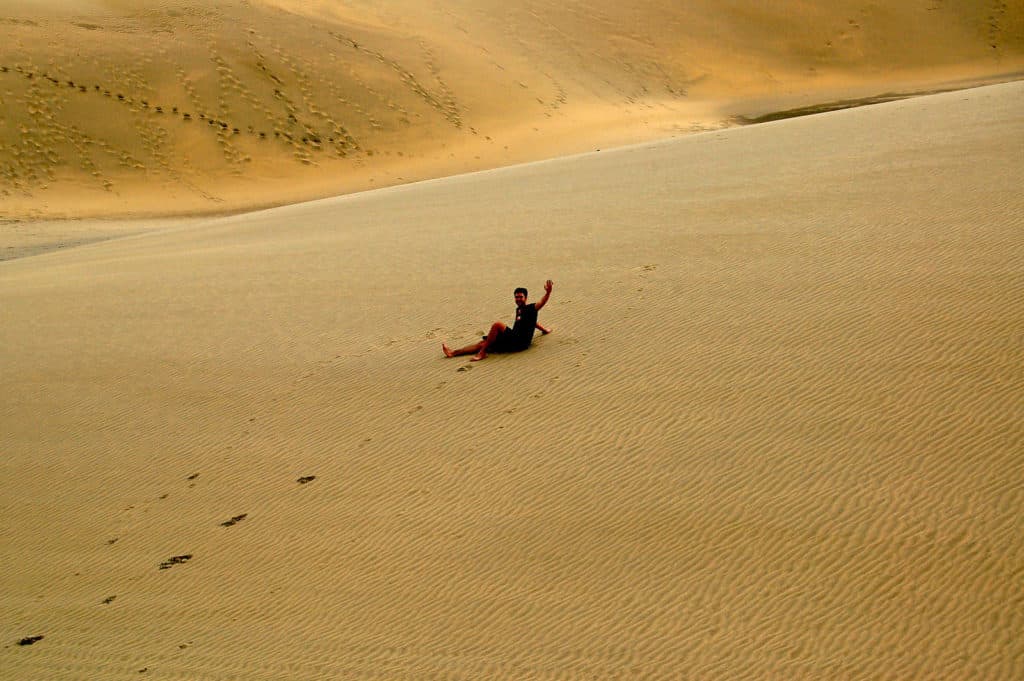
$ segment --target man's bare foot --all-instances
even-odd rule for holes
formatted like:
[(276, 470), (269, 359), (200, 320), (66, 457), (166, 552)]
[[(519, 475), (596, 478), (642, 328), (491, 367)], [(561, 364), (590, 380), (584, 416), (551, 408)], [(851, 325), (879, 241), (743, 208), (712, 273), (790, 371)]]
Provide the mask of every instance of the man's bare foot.
[(442, 350), (445, 356), (445, 357), (450, 358), (455, 356), (454, 352), (448, 348), (447, 344), (442, 344)]
[(472, 361), (479, 361), (487, 358), (487, 354), (483, 351), (480, 351), (469, 360)]

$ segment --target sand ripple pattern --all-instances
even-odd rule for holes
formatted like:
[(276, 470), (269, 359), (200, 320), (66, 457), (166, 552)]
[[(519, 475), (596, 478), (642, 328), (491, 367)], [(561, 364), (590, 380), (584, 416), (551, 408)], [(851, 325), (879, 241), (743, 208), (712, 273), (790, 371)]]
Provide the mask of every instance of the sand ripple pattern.
[[(1024, 677), (1024, 474), (1024, 305), (1024, 170), (1019, 157), (1021, 84), (898, 102), (317, 202), (0, 264), (1, 530), (8, 561), (0, 581), (2, 678), (215, 679), (681, 679), (1016, 679)], [(474, 364), (440, 357), (440, 342), (470, 341), (494, 318), (508, 318), (513, 285), (537, 287), (550, 275), (557, 288), (541, 319), (555, 329), (527, 353)], [(23, 648), (14, 642), (39, 633), (46, 638)]]

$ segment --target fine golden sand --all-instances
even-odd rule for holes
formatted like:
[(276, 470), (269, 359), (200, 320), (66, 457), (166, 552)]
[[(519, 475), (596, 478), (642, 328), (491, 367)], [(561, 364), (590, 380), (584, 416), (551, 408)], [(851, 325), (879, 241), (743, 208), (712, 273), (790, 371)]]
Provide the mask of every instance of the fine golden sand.
[(0, 220), (225, 213), (348, 192), (692, 133), (778, 110), (1012, 79), (1024, 71), (1024, 3), (994, 0), (803, 1), (643, 0), (532, 0), (511, 3), (494, 0), (217, 0), (0, 0)]
[[(4, 679), (451, 679), (659, 678), (726, 679), (1019, 679), (1024, 677), (1024, 474), (1024, 276), (1023, 84), (1015, 83), (923, 97), (425, 182), (184, 225), (0, 263), (2, 604), (0, 674)], [(528, 285), (536, 299), (547, 276), (556, 289), (540, 320), (554, 329), (525, 353), (473, 363), (441, 357), (440, 342), (469, 342), (495, 318), (509, 319), (513, 286)]]
[[(332, 680), (337, 679), (1024, 679), (1024, 80), (1024, 4), (993, 0), (926, 0), (809, 2), (390, 0), (0, 0), (0, 679)], [(512, 288), (527, 285), (537, 300), (548, 277), (556, 287), (540, 321), (554, 330), (521, 355), (444, 359), (440, 344), (465, 345), (513, 314)]]

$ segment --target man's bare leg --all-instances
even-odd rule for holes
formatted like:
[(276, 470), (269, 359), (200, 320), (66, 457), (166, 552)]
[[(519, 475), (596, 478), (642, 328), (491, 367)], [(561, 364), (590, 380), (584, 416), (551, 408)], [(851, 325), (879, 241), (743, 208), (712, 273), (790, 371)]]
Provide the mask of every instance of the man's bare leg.
[(482, 341), (481, 346), (475, 355), (471, 359), (471, 361), (477, 361), (485, 359), (487, 358), (486, 350), (496, 340), (497, 336), (507, 328), (505, 324), (499, 321), (492, 324), (491, 328), (486, 338)]
[(462, 355), (473, 354), (479, 351), (483, 345), (483, 341), (461, 348), (452, 351), (446, 344), (442, 344), (442, 350), (445, 356), (449, 358)]
[(471, 361), (477, 361), (486, 358), (486, 349), (496, 338), (498, 334), (505, 330), (507, 327), (503, 322), (495, 322), (491, 327), (486, 339), (459, 349), (451, 350), (446, 344), (442, 344), (442, 350), (446, 357), (452, 357), (470, 354), (475, 354)]

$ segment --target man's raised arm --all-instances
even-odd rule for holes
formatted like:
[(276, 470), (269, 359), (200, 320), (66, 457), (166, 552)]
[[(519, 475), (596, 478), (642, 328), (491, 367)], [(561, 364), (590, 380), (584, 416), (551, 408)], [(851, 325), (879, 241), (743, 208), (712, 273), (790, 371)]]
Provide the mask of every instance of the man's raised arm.
[(536, 310), (539, 311), (548, 301), (553, 287), (553, 283), (549, 278), (544, 285), (545, 293), (544, 295), (535, 305)]

